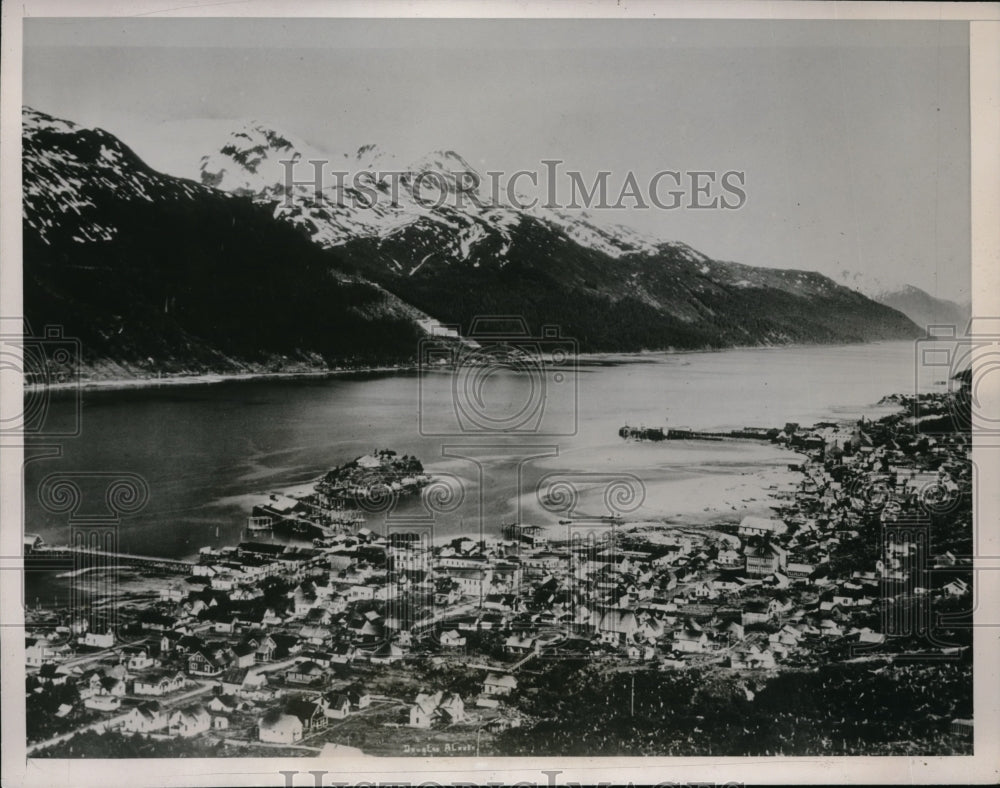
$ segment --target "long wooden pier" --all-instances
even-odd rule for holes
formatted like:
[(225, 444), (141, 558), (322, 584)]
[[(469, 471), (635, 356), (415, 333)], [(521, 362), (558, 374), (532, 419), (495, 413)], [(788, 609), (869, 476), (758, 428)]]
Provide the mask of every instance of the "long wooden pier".
[(695, 430), (675, 429), (667, 429), (665, 436), (665, 440), (701, 440), (722, 441), (741, 440), (768, 441), (769, 437), (764, 430), (736, 430), (724, 432), (712, 432)]
[(650, 441), (679, 440), (730, 441), (737, 440), (770, 441), (777, 431), (758, 428), (746, 428), (739, 430), (722, 431), (716, 432), (700, 430), (664, 428), (654, 427), (633, 427), (626, 425), (619, 429), (619, 436), (627, 440)]
[(25, 567), (37, 569), (62, 569), (70, 572), (75, 566), (74, 559), (80, 556), (109, 559), (111, 563), (179, 574), (189, 575), (193, 573), (195, 563), (178, 559), (105, 551), (88, 548), (65, 546), (49, 546), (45, 545), (35, 549), (25, 556)]

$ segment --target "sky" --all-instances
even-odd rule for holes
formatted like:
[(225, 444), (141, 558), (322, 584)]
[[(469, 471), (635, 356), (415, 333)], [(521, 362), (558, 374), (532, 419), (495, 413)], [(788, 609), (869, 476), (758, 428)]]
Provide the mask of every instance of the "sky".
[(907, 282), (945, 299), (968, 301), (970, 263), (968, 26), (959, 22), (636, 20), (29, 19), (25, 21), (23, 103), (43, 112), (115, 133), (151, 166), (173, 174), (194, 178), (201, 155), (218, 148), (228, 131), (249, 118), (272, 125), (336, 156), (374, 142), (407, 163), (434, 149), (455, 150), (480, 171), (540, 170), (543, 159), (560, 159), (590, 182), (601, 169), (611, 171), (614, 185), (632, 171), (643, 184), (661, 170), (744, 171), (747, 200), (740, 210), (640, 209), (592, 212), (596, 221), (628, 224), (663, 240), (681, 240), (713, 258), (763, 266), (817, 270), (843, 282), (843, 271), (859, 274), (858, 282), (895, 287)]

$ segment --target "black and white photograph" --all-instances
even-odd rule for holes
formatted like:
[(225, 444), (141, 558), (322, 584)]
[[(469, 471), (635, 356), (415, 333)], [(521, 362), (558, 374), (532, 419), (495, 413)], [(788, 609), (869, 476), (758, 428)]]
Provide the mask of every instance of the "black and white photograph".
[(579, 15), (525, 2), (491, 13), (472, 4), (194, 4), (184, 8), (31, 2), (4, 10), (0, 481), (2, 485), (4, 784), (209, 785), (331, 786), (381, 779), (526, 783), (752, 781), (993, 782), (1000, 778), (997, 737), (996, 493), (1000, 446), (996, 137), (1000, 28), (998, 4), (836, 4), (731, 4), (713, 15), (679, 4), (582, 3)]

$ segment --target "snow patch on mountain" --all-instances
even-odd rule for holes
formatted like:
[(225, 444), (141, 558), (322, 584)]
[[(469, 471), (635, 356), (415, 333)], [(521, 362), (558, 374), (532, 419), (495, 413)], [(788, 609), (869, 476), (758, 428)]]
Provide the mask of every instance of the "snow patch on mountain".
[(115, 137), (100, 129), (88, 129), (23, 106), (22, 121), (24, 222), (45, 244), (50, 244), (54, 233), (59, 233), (79, 243), (112, 239), (117, 233), (117, 228), (107, 219), (101, 207), (110, 200), (153, 202), (158, 199), (175, 199), (191, 195), (198, 187), (190, 182), (164, 177), (150, 169)]
[(315, 171), (309, 160), (329, 161), (329, 155), (284, 132), (249, 121), (233, 132), (220, 149), (201, 158), (199, 168), (202, 184), (225, 191), (253, 196), (280, 193), (284, 190), (290, 167), (295, 179), (315, 181)]
[[(353, 153), (334, 156), (317, 151), (291, 135), (251, 122), (236, 129), (221, 149), (202, 158), (200, 171), (203, 185), (275, 203), (274, 215), (306, 231), (316, 243), (333, 248), (359, 238), (384, 240), (425, 225), (442, 251), (460, 261), (470, 260), (482, 246), (501, 268), (511, 247), (513, 231), (525, 220), (540, 220), (583, 248), (592, 249), (616, 258), (631, 254), (655, 254), (665, 244), (624, 225), (601, 225), (584, 211), (572, 211), (537, 205), (527, 208), (494, 202), (490, 183), (462, 156), (454, 150), (435, 150), (402, 168), (395, 157), (375, 144), (364, 145)], [(312, 158), (331, 162), (317, 192)], [(347, 174), (333, 184), (333, 168)], [(286, 183), (289, 166), (294, 174), (294, 183)], [(685, 247), (693, 261), (703, 257)]]

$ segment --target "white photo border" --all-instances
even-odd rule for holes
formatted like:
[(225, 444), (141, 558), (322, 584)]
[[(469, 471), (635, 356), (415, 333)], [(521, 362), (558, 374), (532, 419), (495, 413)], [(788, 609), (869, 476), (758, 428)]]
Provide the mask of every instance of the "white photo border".
[[(371, 783), (506, 783), (552, 784), (729, 782), (742, 783), (995, 783), (1000, 780), (1000, 629), (979, 626), (974, 640), (975, 692), (975, 755), (939, 757), (623, 758), (475, 758), (201, 759), (85, 760), (27, 759), (25, 755), (24, 646), (19, 572), (0, 570), (0, 650), (2, 654), (2, 781), (4, 786), (164, 786), (285, 785), (284, 770), (298, 773), (294, 785), (313, 785), (307, 770), (328, 770), (324, 785)], [(970, 34), (972, 241), (972, 284), (974, 315), (1000, 315), (1000, 84), (1000, 5), (994, 3), (726, 2), (677, 2), (569, 0), (562, 2), (468, 2), (444, 1), (323, 2), (316, 0), (226, 2), (191, 0), (177, 6), (149, 0), (27, 0), (3, 4), (0, 139), (0, 315), (16, 317), (22, 315), (20, 129), (22, 20), (33, 17), (98, 17), (131, 16), (189, 18), (332, 17), (679, 19), (849, 20), (967, 20)], [(1000, 565), (1000, 488), (979, 490), (980, 550), (989, 558), (976, 558), (977, 623), (985, 621), (1000, 592)], [(20, 554), (23, 525), (23, 454), (19, 446), (5, 441), (0, 456), (0, 557)], [(7, 370), (0, 378), (0, 418), (19, 414), (23, 379)], [(983, 479), (1000, 479), (1000, 457), (977, 443), (973, 456)], [(987, 392), (993, 412), (1000, 412), (1000, 393), (995, 386)], [(3, 570), (18, 569), (5, 557)]]

